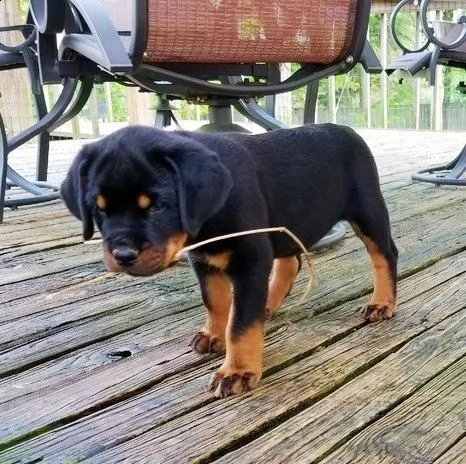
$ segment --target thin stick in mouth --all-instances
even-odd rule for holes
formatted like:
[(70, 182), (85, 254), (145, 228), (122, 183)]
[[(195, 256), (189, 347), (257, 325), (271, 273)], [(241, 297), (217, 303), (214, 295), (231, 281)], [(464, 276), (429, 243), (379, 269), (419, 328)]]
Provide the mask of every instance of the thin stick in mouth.
[[(280, 227), (262, 228), (242, 231), (215, 237), (187, 246), (178, 251), (174, 256), (172, 262), (174, 265), (180, 258), (181, 254), (194, 250), (202, 246), (219, 241), (243, 236), (261, 233), (285, 233), (298, 245), (301, 250), (307, 265), (309, 273), (309, 280), (304, 291), (302, 296), (296, 305), (301, 305), (309, 293), (314, 283), (314, 269), (310, 254), (303, 243), (295, 234), (285, 227)], [(88, 244), (102, 242), (102, 238), (96, 238), (83, 243)]]

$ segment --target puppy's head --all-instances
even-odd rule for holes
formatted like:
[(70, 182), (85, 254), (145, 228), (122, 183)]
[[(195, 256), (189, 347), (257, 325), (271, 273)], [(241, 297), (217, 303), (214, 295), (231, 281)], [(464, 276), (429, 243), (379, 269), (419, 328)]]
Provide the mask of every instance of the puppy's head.
[(227, 198), (232, 185), (231, 177), (215, 152), (191, 138), (178, 133), (164, 132), (149, 127), (133, 126), (121, 130), (83, 148), (75, 159), (61, 188), (62, 197), (70, 211), (83, 222), (83, 237), (88, 241), (94, 234), (94, 222), (101, 232), (104, 245), (104, 260), (109, 270), (126, 272), (137, 275), (150, 275), (165, 269), (173, 262), (177, 253), (189, 239), (194, 239), (206, 221), (221, 209)]

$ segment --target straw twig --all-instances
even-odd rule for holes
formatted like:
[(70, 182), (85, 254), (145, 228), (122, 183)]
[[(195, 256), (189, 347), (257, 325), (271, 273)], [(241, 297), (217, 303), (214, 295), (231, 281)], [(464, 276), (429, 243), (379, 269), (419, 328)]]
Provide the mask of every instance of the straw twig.
[(205, 245), (219, 241), (243, 236), (261, 233), (285, 233), (298, 245), (301, 250), (309, 270), (309, 279), (302, 296), (297, 304), (298, 305), (302, 304), (309, 293), (312, 287), (314, 280), (314, 269), (310, 254), (303, 243), (295, 234), (285, 227), (273, 227), (269, 228), (255, 229), (228, 234), (215, 237), (184, 247), (177, 254), (177, 259), (183, 252), (188, 252)]

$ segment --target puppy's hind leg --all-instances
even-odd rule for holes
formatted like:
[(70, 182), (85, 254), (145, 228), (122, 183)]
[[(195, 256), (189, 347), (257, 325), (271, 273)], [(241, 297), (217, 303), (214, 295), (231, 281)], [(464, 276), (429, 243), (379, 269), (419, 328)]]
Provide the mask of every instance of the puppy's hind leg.
[(276, 258), (273, 263), (272, 271), (269, 282), (269, 286), (267, 302), (266, 306), (267, 316), (270, 317), (276, 312), (286, 297), (290, 292), (296, 277), (301, 267), (301, 259), (299, 255), (281, 258)]
[(378, 195), (362, 200), (349, 219), (350, 223), (358, 237), (363, 241), (370, 256), (372, 266), (374, 287), (372, 297), (369, 303), (363, 307), (362, 312), (365, 319), (371, 322), (391, 318), (396, 311), (397, 269), (398, 252), (391, 235), (388, 213), (382, 195), (378, 191)]

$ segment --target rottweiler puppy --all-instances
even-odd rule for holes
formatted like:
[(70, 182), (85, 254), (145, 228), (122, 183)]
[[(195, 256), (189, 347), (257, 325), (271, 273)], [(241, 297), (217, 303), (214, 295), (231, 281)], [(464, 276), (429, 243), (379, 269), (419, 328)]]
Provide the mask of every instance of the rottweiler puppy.
[[(184, 246), (224, 234), (260, 228), (283, 226), (294, 232), (309, 248), (326, 234), (338, 220), (347, 220), (366, 247), (372, 262), (374, 286), (372, 298), (362, 310), (367, 321), (378, 321), (393, 317), (396, 307), (397, 250), (391, 235), (388, 212), (381, 193), (375, 162), (366, 143), (350, 128), (329, 124), (274, 131), (258, 135), (190, 132), (169, 132), (141, 126), (127, 127), (83, 148), (73, 162), (61, 190), (63, 199), (71, 212), (82, 221), (84, 240), (92, 238), (95, 223), (103, 236), (104, 260), (110, 271), (119, 271), (134, 275), (152, 275), (170, 267)], [(286, 234), (269, 233), (244, 236), (205, 245), (189, 253), (191, 263), (198, 278), (207, 314), (206, 326), (195, 335), (191, 345), (199, 353), (227, 350), (225, 360), (212, 379), (210, 388), (216, 397), (223, 397), (252, 389), (261, 379), (265, 319), (276, 311), (291, 288), (299, 269), (299, 247)]]

